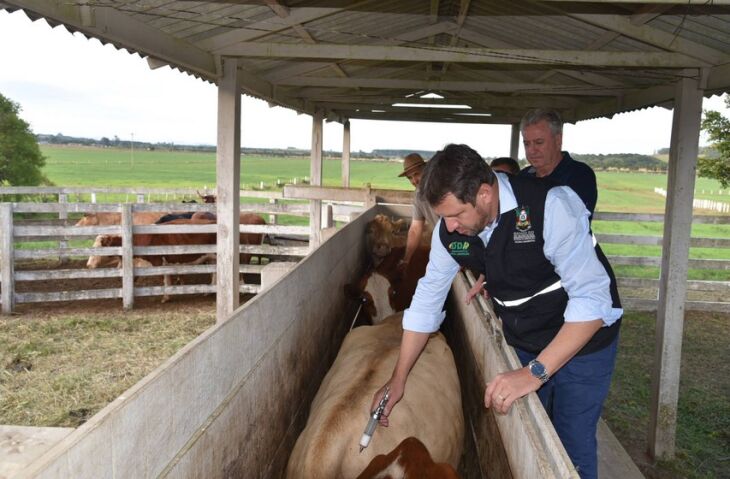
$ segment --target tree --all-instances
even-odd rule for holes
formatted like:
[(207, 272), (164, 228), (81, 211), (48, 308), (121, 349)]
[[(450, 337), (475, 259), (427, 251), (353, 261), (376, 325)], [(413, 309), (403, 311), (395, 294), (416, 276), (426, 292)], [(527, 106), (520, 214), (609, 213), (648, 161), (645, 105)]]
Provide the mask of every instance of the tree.
[[(702, 129), (708, 133), (709, 138), (713, 143), (714, 148), (718, 151), (719, 155), (713, 158), (709, 157), (703, 157), (698, 159), (698, 174), (702, 177), (717, 179), (721, 184), (723, 188), (727, 188), (730, 183), (730, 119), (726, 118), (719, 112), (706, 110), (704, 118), (701, 125)], [(726, 105), (730, 108), (730, 96), (726, 96), (725, 101)]]
[(48, 182), (41, 170), (45, 164), (45, 158), (41, 153), (35, 137), (29, 128), (28, 123), (21, 119), (18, 115), (20, 108), (18, 104), (0, 94), (0, 184), (30, 186)]

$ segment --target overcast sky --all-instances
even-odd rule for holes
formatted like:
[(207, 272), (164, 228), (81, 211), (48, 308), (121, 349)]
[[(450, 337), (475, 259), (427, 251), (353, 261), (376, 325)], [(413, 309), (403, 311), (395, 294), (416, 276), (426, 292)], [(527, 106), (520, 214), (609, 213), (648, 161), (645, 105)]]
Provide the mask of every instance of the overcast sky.
[[(0, 92), (22, 106), (21, 116), (31, 125), (33, 132), (97, 138), (117, 136), (122, 139), (183, 144), (216, 144), (216, 86), (166, 67), (151, 71), (145, 59), (69, 32), (62, 27), (51, 29), (45, 21), (31, 22), (23, 12), (10, 13), (2, 11), (0, 15)], [(485, 156), (509, 155), (509, 126), (432, 124), (421, 122), (385, 122), (352, 120), (351, 150), (369, 151), (379, 148), (437, 150), (449, 143), (467, 143)], [(617, 115), (612, 119), (591, 120), (565, 126), (563, 148), (576, 153), (652, 153), (657, 149), (669, 146), (672, 112), (658, 107), (642, 111)], [(265, 102), (244, 96), (242, 111), (242, 145), (246, 147), (309, 148), (311, 139), (311, 117), (278, 107), (270, 109)], [(324, 149), (340, 151), (342, 145), (342, 126), (337, 123), (325, 123)], [(730, 116), (721, 98), (716, 96), (705, 100), (704, 108), (723, 111)]]

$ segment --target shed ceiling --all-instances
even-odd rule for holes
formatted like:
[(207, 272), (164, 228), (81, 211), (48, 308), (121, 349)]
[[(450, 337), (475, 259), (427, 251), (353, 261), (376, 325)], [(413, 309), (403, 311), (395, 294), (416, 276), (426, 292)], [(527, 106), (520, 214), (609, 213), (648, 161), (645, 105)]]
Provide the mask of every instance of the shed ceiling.
[(212, 82), (218, 82), (222, 57), (238, 57), (242, 92), (307, 114), (323, 108), (329, 120), (365, 119), (484, 123), (517, 123), (527, 108), (548, 107), (559, 109), (567, 121), (573, 122), (657, 105), (672, 106), (677, 79), (688, 76), (699, 79), (707, 94), (730, 92), (730, 0), (686, 0), (635, 2), (616, 1), (422, 0), (287, 0), (172, 1), (167, 0), (0, 0), (0, 9), (22, 9), (33, 19), (44, 18), (49, 22), (146, 56), (152, 68), (168, 65)]

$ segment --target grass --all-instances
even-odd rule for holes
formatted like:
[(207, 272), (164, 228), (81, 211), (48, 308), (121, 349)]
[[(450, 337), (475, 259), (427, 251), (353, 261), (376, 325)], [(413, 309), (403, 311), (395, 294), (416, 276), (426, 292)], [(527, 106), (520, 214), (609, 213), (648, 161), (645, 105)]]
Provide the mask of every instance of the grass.
[(627, 313), (623, 321), (617, 363), (611, 390), (604, 407), (604, 418), (647, 478), (654, 479), (704, 479), (730, 477), (730, 378), (725, 363), (728, 351), (727, 333), (730, 326), (728, 315), (708, 313), (688, 312), (684, 325), (684, 335), (681, 366), (682, 370), (679, 395), (676, 446), (676, 459), (652, 464), (645, 453), (646, 449), (651, 388), (651, 376), (654, 366), (655, 313)]
[(3, 345), (0, 355), (0, 424), (77, 427), (158, 366), (165, 360), (215, 322), (215, 308), (209, 305), (175, 310), (171, 308), (151, 314), (149, 310), (142, 309), (124, 314), (117, 305), (108, 305), (101, 311), (76, 307), (70, 315), (63, 306), (57, 314), (42, 310), (0, 320), (0, 341)]

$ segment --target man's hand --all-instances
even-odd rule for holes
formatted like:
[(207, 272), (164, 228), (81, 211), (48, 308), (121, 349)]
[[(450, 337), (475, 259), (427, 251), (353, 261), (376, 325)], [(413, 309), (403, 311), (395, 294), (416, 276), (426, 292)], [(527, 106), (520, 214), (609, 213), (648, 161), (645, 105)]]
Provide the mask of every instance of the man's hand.
[(369, 414), (376, 409), (385, 392), (386, 386), (389, 386), (389, 398), (379, 422), (383, 427), (388, 427), (389, 423), (388, 417), (396, 403), (399, 402), (403, 395), (404, 388), (404, 384), (398, 381), (391, 379), (391, 381), (378, 390), (374, 395)]
[(526, 366), (513, 371), (499, 374), (488, 384), (485, 392), (484, 403), (486, 408), (494, 407), (497, 412), (505, 415), (509, 410), (512, 404), (518, 399), (540, 388), (542, 384), (540, 380), (532, 375)]
[(468, 306), (473, 298), (480, 294), (487, 300), (489, 296), (486, 290), (483, 286), (485, 284), (482, 282), (478, 282), (468, 291), (465, 297), (465, 302)]

